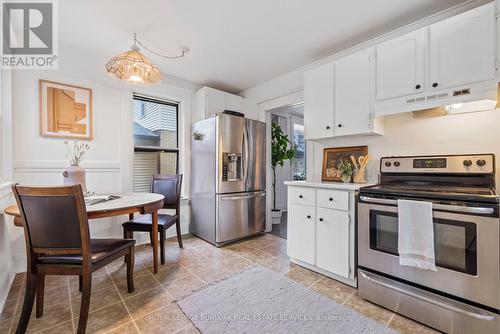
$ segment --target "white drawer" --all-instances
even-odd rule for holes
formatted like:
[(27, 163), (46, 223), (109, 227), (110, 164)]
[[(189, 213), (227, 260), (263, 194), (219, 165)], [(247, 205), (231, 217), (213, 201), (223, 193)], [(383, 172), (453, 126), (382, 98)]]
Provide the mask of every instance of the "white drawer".
[(345, 191), (341, 191), (325, 189), (317, 189), (317, 206), (324, 208), (342, 210), (349, 211), (349, 192)]
[(316, 199), (315, 196), (315, 189), (308, 188), (304, 187), (289, 187), (289, 191), (288, 194), (290, 202), (292, 203), (304, 205), (315, 206)]

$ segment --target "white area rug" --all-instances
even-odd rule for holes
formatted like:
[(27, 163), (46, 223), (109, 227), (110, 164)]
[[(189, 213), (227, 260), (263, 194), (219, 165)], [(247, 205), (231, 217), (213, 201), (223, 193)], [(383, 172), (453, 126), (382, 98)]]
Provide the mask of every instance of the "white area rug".
[(178, 302), (178, 304), (199, 330), (204, 334), (243, 333), (270, 333), (274, 334), (285, 333), (314, 333), (393, 334), (397, 333), (387, 327), (356, 312), (283, 276), (262, 267), (255, 267), (236, 274), (225, 280), (200, 290)]

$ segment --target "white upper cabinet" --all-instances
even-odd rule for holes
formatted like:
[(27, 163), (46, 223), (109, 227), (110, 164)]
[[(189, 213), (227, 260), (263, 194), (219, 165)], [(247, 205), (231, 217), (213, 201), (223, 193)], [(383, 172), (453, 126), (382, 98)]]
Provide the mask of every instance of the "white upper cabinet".
[(495, 3), (491, 2), (452, 17), (380, 43), (372, 48), (342, 57), (330, 63), (311, 69), (305, 73), (305, 113), (305, 139), (319, 139), (339, 136), (382, 133), (383, 127), (380, 116), (487, 99), (495, 99), (497, 95), (497, 83), (495, 79), (500, 77), (496, 68), (497, 48), (497, 28), (500, 30), (495, 18)]
[(349, 135), (383, 133), (383, 127), (380, 119), (375, 119), (373, 111), (374, 90), (373, 47), (345, 57), (337, 61), (314, 68), (305, 73), (305, 109), (304, 113), (305, 139), (318, 139)]
[(432, 89), (436, 90), (455, 87), (467, 84), (495, 79), (495, 4), (493, 2), (463, 13), (430, 26), (430, 54), (429, 63), (430, 73), (429, 82)]
[(410, 95), (424, 91), (425, 53), (425, 29), (418, 30), (380, 44), (376, 48), (376, 52), (377, 100), (381, 100)]
[(240, 112), (244, 111), (243, 110), (243, 98), (239, 96), (231, 94), (226, 93), (225, 96), (225, 109), (228, 110)]
[(305, 94), (304, 129), (306, 139), (317, 139), (333, 137), (334, 131), (334, 63), (329, 63), (305, 72)]
[(239, 96), (208, 87), (204, 87), (197, 91), (195, 95), (197, 115), (199, 116), (192, 120), (195, 121), (209, 117), (216, 113), (219, 113), (225, 110), (237, 111), (238, 112), (243, 112), (243, 98)]
[(378, 45), (376, 61), (377, 91), (374, 109), (377, 116), (438, 107), (453, 104), (495, 98), (497, 89), (496, 80), (496, 35), (495, 4), (491, 2), (407, 34), (387, 41)]
[(205, 91), (205, 117), (211, 116), (216, 113), (224, 111), (226, 108), (226, 99), (225, 97), (226, 93), (218, 90), (207, 87)]
[(335, 62), (334, 116), (335, 122), (335, 136), (350, 135), (368, 133), (372, 131), (373, 123), (372, 116), (373, 94), (374, 90), (372, 70), (373, 49), (368, 49), (357, 53), (350, 55)]

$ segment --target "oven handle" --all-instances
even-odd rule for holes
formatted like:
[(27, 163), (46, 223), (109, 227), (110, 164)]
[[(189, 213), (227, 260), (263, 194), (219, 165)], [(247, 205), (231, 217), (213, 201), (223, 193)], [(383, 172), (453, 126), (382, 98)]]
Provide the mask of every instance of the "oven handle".
[(426, 296), (395, 286), (377, 279), (371, 275), (361, 270), (358, 271), (364, 279), (374, 284), (376, 284), (395, 291), (409, 296), (423, 301), (462, 315), (472, 318), (480, 320), (492, 321), (496, 319), (495, 317), (487, 314), (482, 313), (478, 313), (472, 312), (444, 302), (430, 298)]
[[(433, 203), (433, 209), (438, 210), (442, 210), (455, 212), (475, 214), (485, 214), (485, 215), (494, 213), (494, 208), (484, 207), (476, 207), (460, 206), (440, 204)], [(397, 200), (388, 199), (380, 198), (376, 198), (364, 196), (360, 196), (360, 198), (363, 202), (381, 204), (393, 205), (397, 206), (398, 203)]]

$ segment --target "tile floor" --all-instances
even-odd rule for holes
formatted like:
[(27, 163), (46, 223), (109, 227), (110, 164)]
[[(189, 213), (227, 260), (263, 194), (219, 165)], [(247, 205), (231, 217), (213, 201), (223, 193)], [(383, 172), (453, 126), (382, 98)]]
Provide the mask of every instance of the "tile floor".
[[(392, 328), (403, 333), (438, 333), (431, 329), (363, 300), (356, 295), (356, 290), (348, 286), (326, 277), (290, 263), (286, 254), (286, 239), (266, 234), (258, 237), (221, 248), (217, 248), (193, 236), (184, 236), (185, 249), (179, 249), (174, 239), (167, 241), (166, 265), (160, 267), (159, 273), (152, 275), (151, 247), (139, 245), (136, 252), (135, 278), (135, 292), (131, 294), (126, 291), (126, 275), (125, 266), (122, 261), (117, 261), (94, 273), (90, 315), (86, 333), (199, 333), (178, 307), (176, 301), (197, 289), (226, 277), (249, 266), (261, 265), (282, 274), (303, 285)], [(29, 333), (74, 333), (77, 325), (80, 300), (77, 277), (51, 276), (46, 279), (45, 315), (39, 319), (32, 317), (28, 327)], [(0, 315), (0, 333), (14, 333), (22, 306), (24, 287), (24, 275), (20, 274), (16, 276), (3, 311)]]

